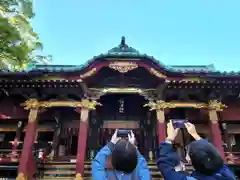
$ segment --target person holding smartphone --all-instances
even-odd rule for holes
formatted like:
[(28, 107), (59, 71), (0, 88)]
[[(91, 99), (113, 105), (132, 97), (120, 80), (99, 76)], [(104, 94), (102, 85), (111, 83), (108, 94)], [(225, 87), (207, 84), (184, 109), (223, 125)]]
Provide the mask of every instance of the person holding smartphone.
[(160, 148), (159, 155), (157, 163), (158, 167), (162, 174), (165, 180), (236, 180), (233, 174), (230, 170), (224, 163), (224, 161), (221, 156), (218, 150), (210, 143), (206, 140), (202, 139), (198, 134), (196, 130), (194, 125), (188, 122), (184, 123), (184, 127), (186, 128), (188, 132), (195, 140), (188, 145), (188, 150), (187, 154), (195, 170), (191, 175), (189, 175), (180, 171), (176, 171), (176, 166), (180, 164), (180, 160), (177, 154), (173, 149), (172, 145), (179, 130), (180, 129), (173, 125), (171, 120), (167, 125), (167, 137), (165, 142), (160, 143)]
[[(139, 153), (137, 148), (135, 145), (135, 137), (132, 131), (126, 134), (126, 139), (118, 133), (118, 130), (116, 130), (111, 139), (111, 141), (98, 152), (95, 158), (92, 162), (92, 174), (93, 180), (147, 180), (151, 180), (149, 168), (146, 161), (144, 157)], [(106, 170), (107, 160), (111, 155), (111, 162), (113, 169), (111, 170)]]

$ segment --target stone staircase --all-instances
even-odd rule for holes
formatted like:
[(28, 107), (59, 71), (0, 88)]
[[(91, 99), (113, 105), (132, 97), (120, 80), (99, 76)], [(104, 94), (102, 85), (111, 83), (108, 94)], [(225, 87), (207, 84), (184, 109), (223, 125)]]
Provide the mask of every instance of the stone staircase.
[[(76, 164), (71, 162), (64, 161), (58, 162), (52, 162), (46, 163), (45, 162), (44, 167), (40, 165), (39, 166), (38, 170), (39, 169), (38, 173), (41, 175), (36, 179), (41, 180), (51, 180), (49, 179), (62, 180), (64, 179), (69, 180), (74, 180), (75, 174), (75, 170)], [(159, 171), (157, 167), (155, 162), (149, 162), (148, 165), (151, 172), (151, 175), (153, 180), (157, 180), (162, 179), (161, 173)], [(91, 174), (91, 163), (92, 162), (89, 161), (85, 162), (84, 179), (84, 180), (88, 180), (92, 179)], [(192, 170), (191, 166), (186, 166), (187, 171), (191, 171)]]
[[(153, 162), (149, 162), (148, 165), (151, 172), (152, 179), (154, 180), (154, 179), (158, 180), (161, 179), (161, 174), (158, 169), (156, 165), (157, 164)], [(84, 180), (86, 179), (86, 180), (90, 179), (88, 180), (92, 179), (91, 172), (92, 168), (91, 170), (91, 162), (89, 161), (87, 162), (85, 162), (84, 178)]]
[[(75, 162), (63, 161), (52, 161), (54, 162), (49, 162), (42, 165), (39, 164), (38, 169), (38, 180), (51, 180), (49, 179), (62, 180), (64, 179), (69, 180), (74, 180), (76, 173), (76, 164)], [(87, 161), (89, 162), (85, 162), (85, 173), (84, 180), (91, 179), (91, 162)]]
[(155, 162), (148, 162), (148, 166), (150, 170), (151, 174), (152, 180), (157, 180), (162, 179), (161, 173), (160, 172), (157, 167)]
[(66, 161), (56, 161), (52, 162), (48, 162), (43, 164), (45, 165), (38, 165), (38, 178), (39, 180), (44, 179), (44, 180), (53, 179), (58, 180), (62, 179), (71, 180), (69, 179), (73, 180), (75, 176), (76, 172), (75, 171), (76, 167), (76, 163), (74, 163)]

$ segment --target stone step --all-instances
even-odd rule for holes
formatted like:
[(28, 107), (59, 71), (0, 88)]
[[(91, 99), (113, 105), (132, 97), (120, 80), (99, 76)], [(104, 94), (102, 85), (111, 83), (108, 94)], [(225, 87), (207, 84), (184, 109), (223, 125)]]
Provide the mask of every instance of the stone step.
[[(40, 166), (39, 168), (41, 171), (42, 167), (44, 170), (44, 172), (41, 172), (43, 177), (39, 179), (53, 179), (57, 180), (64, 179), (74, 179), (75, 175), (76, 164), (71, 162), (47, 162), (49, 163), (45, 163), (43, 167)], [(160, 172), (157, 167), (155, 162), (148, 162), (148, 166), (151, 172), (152, 179), (162, 179), (161, 173)], [(84, 165), (84, 179), (92, 179), (91, 175), (91, 163), (90, 161), (86, 161)], [(190, 166), (186, 166), (187, 171), (192, 171), (192, 167)]]
[[(58, 180), (74, 180), (74, 177), (69, 177), (71, 178), (65, 177), (44, 177), (42, 178), (37, 178), (37, 180), (53, 180), (51, 179)], [(85, 179), (84, 178), (84, 180), (85, 180)]]
[(44, 172), (44, 174), (48, 174), (50, 175), (53, 174), (51, 175), (57, 174), (61, 174), (59, 173), (64, 174), (71, 174), (75, 175), (76, 173), (76, 171), (74, 170), (52, 170), (46, 169)]

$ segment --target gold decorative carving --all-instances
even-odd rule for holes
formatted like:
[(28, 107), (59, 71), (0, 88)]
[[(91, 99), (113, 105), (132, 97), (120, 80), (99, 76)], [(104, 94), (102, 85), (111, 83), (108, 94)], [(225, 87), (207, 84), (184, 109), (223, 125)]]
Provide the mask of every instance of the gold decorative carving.
[(80, 78), (84, 79), (85, 78), (89, 77), (93, 75), (97, 72), (97, 69), (96, 68), (92, 68), (92, 69), (88, 71), (81, 75), (80, 74)]
[(205, 103), (194, 103), (188, 102), (190, 103), (186, 102), (170, 102), (175, 105), (175, 106), (181, 108), (179, 107), (188, 108), (195, 108), (199, 109), (203, 108), (207, 108), (208, 105)]
[(39, 104), (38, 100), (34, 99), (30, 99), (26, 101), (22, 104), (20, 104), (26, 108), (23, 108), (27, 110), (32, 109), (38, 109), (40, 107)]
[(109, 68), (113, 69), (120, 72), (121, 73), (126, 73), (135, 69), (138, 68), (138, 64), (137, 64), (134, 62), (130, 62), (122, 61), (124, 62), (117, 61), (119, 62), (113, 62), (109, 64)]
[(195, 103), (179, 102), (167, 102), (160, 100), (159, 100), (155, 102), (154, 101), (150, 101), (150, 102), (144, 105), (144, 107), (150, 107), (150, 110), (164, 109), (169, 108), (180, 108), (178, 107), (187, 108), (196, 108), (198, 109), (203, 108), (207, 108), (208, 106), (207, 104), (203, 103)]
[(150, 68), (150, 71), (151, 73), (159, 78), (161, 78), (166, 79), (167, 77), (167, 76), (161, 73), (153, 68)]
[(160, 100), (159, 100), (155, 102), (153, 101), (149, 101), (149, 103), (145, 104), (144, 107), (150, 107), (150, 111), (155, 110), (157, 110), (157, 118), (160, 122), (164, 122), (165, 119), (163, 110), (167, 108), (177, 108), (181, 107), (186, 108), (195, 108), (199, 109), (204, 108), (208, 108), (209, 110), (209, 118), (212, 122), (213, 123), (217, 123), (218, 120), (217, 111), (221, 111), (225, 108), (227, 107), (227, 106), (215, 100), (210, 101), (209, 104), (203, 103), (196, 103), (178, 102), (167, 102)]
[(197, 83), (204, 83), (209, 81), (213, 81), (210, 79), (205, 79), (207, 78), (203, 79), (205, 78), (193, 77), (188, 77), (181, 79), (180, 82), (184, 82)]
[(105, 93), (142, 93), (144, 92), (140, 89), (136, 88), (104, 88), (102, 91)]
[(25, 176), (24, 173), (19, 173), (17, 177), (16, 176), (16, 180), (27, 180), (26, 174)]
[(228, 107), (224, 104), (223, 104), (217, 100), (210, 100), (208, 106), (209, 109), (212, 110), (219, 111), (223, 111), (224, 108), (226, 108)]
[(161, 109), (160, 110), (168, 108), (176, 108), (176, 106), (170, 102), (166, 102), (161, 100), (159, 100), (155, 102), (151, 101), (148, 102), (150, 103), (145, 104), (144, 107), (150, 107), (150, 111), (155, 110)]
[(36, 108), (32, 109), (34, 108), (30, 109), (28, 120), (29, 122), (33, 122), (37, 120), (38, 110), (38, 108)]
[(83, 178), (81, 174), (79, 173), (77, 173), (75, 179), (76, 180), (83, 180)]
[(202, 83), (211, 82), (215, 81), (215, 80), (211, 78), (207, 78), (195, 77), (186, 77), (181, 80), (179, 81), (182, 82), (193, 82)]
[(90, 88), (90, 91), (97, 95), (98, 99), (101, 95), (102, 96), (109, 93), (120, 93), (125, 94), (123, 93), (128, 94), (138, 94), (145, 97), (148, 97), (149, 92), (156, 90), (154, 89), (148, 89), (132, 88), (102, 88), (104, 89), (100, 88)]
[(83, 107), (89, 109), (95, 109), (96, 105), (102, 105), (96, 101), (92, 100), (85, 99), (81, 101), (38, 101), (35, 99), (31, 99), (26, 101), (21, 105), (26, 107), (24, 108), (28, 110), (31, 109), (37, 109), (43, 107), (41, 108), (58, 107)]
[(73, 101), (44, 101), (39, 103), (40, 105), (40, 107), (48, 108), (51, 107), (65, 107), (63, 106), (70, 107), (81, 107), (82, 103), (83, 102)]
[(91, 100), (91, 101), (87, 99), (83, 99), (80, 103), (80, 107), (87, 108), (85, 109), (90, 109), (94, 110), (98, 104), (99, 105), (101, 106), (101, 104), (94, 100)]

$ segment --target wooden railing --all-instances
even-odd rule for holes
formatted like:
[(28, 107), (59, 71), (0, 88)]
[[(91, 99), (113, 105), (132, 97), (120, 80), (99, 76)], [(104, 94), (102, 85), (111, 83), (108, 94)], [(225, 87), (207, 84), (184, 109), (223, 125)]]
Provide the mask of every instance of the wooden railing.
[(21, 150), (17, 150), (13, 151), (12, 149), (0, 149), (0, 162), (1, 164), (14, 162), (18, 162), (21, 152)]
[[(14, 153), (12, 149), (0, 149), (0, 164), (3, 163), (16, 162), (19, 160), (20, 156), (22, 150), (15, 150), (15, 152)], [(240, 152), (225, 152), (225, 159), (228, 164), (233, 164), (240, 165)], [(156, 160), (157, 152), (151, 151), (149, 151), (148, 154), (146, 154), (144, 155), (147, 160), (151, 162)], [(89, 149), (87, 150), (89, 151), (87, 155), (88, 157), (85, 159), (91, 160), (94, 158), (97, 152), (98, 151), (96, 151)]]

